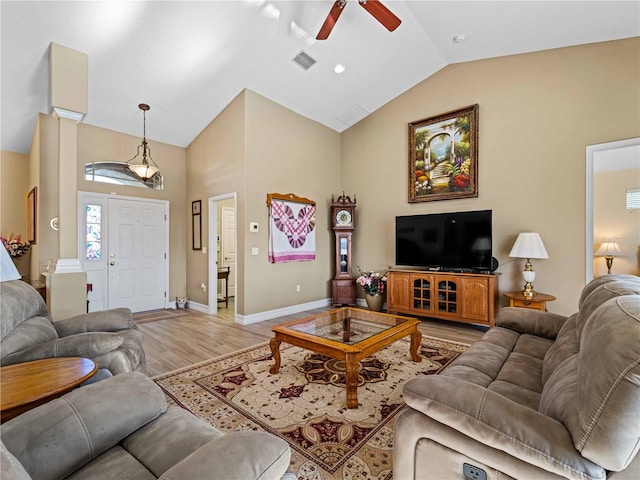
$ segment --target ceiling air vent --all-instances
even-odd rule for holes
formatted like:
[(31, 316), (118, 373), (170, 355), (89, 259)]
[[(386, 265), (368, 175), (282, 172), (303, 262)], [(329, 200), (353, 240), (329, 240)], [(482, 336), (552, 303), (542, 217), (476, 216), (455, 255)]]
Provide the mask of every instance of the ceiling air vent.
[(293, 62), (297, 64), (305, 70), (307, 70), (316, 63), (316, 60), (311, 57), (302, 50), (297, 56), (292, 59)]

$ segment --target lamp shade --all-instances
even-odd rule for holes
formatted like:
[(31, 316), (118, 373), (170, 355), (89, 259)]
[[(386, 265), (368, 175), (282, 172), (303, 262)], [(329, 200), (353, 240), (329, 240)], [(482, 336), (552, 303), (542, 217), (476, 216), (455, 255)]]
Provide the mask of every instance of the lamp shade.
[(532, 259), (530, 258), (539, 259), (548, 259), (549, 257), (539, 233), (525, 232), (519, 234), (515, 242), (509, 255), (511, 257)]
[(622, 252), (616, 242), (603, 242), (593, 255), (595, 256), (610, 256), (608, 257), (622, 256)]
[(156, 166), (142, 163), (143, 164), (128, 164), (128, 168), (145, 181), (151, 177), (160, 170)]
[(5, 247), (0, 242), (0, 282), (15, 280), (21, 279), (21, 276), (11, 258)]

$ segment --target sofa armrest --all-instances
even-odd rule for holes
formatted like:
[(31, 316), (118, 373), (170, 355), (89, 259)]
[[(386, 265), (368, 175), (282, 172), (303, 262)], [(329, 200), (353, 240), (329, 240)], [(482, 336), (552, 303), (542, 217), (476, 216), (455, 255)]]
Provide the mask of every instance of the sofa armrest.
[(563, 424), (536, 411), (512, 401), (490, 390), (454, 377), (434, 376), (426, 376), (411, 380), (404, 385), (403, 392), (405, 402), (412, 408), (443, 424), (448, 426), (479, 442), (548, 471), (568, 478), (580, 476), (582, 472), (588, 472), (594, 479), (602, 475), (602, 468), (586, 459), (576, 450), (571, 436)]
[(161, 415), (168, 408), (163, 391), (144, 375), (137, 371), (123, 374), (80, 388), (16, 417), (0, 426), (2, 441), (11, 454), (15, 456), (32, 478), (63, 478), (115, 445), (134, 431)]
[(529, 334), (550, 339), (555, 339), (567, 317), (543, 311), (525, 308), (509, 307), (505, 307), (500, 310), (495, 320), (495, 325), (510, 329), (518, 332), (522, 334)]
[(127, 308), (117, 308), (117, 309), (88, 313), (52, 322), (59, 336), (63, 337), (80, 333), (91, 332), (115, 332), (127, 329), (139, 329), (133, 320), (131, 311)]
[(69, 357), (81, 357), (92, 358), (115, 350), (122, 345), (124, 338), (116, 333), (102, 332), (90, 332), (61, 338), (48, 341), (10, 354), (3, 358), (3, 364), (6, 365), (26, 362), (48, 358)]
[(246, 431), (248, 432), (235, 432), (210, 442), (202, 447), (168, 470), (161, 476), (159, 480), (180, 480), (192, 478), (210, 478), (214, 471), (216, 478), (234, 478), (248, 480), (279, 480), (287, 470), (289, 466), (291, 453), (288, 444), (279, 438), (264, 432)]

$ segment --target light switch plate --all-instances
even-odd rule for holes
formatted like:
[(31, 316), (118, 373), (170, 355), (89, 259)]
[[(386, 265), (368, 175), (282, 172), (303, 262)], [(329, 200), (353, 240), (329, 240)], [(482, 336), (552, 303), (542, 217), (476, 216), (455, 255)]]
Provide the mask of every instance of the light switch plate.
[(252, 247), (251, 252), (252, 255), (255, 256), (259, 255), (259, 248), (257, 247)]

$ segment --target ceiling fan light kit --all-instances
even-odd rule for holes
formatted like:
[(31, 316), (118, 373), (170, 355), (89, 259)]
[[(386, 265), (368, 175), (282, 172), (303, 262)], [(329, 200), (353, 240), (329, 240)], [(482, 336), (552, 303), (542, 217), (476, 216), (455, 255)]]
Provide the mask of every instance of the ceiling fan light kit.
[[(378, 0), (358, 0), (359, 5), (365, 9), (389, 31), (393, 31), (401, 24), (401, 20)], [(327, 39), (347, 3), (347, 0), (336, 0), (331, 9), (316, 38), (318, 40), (323, 40)]]

